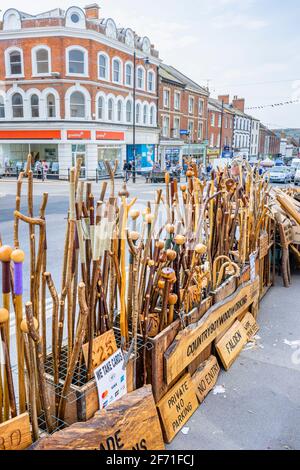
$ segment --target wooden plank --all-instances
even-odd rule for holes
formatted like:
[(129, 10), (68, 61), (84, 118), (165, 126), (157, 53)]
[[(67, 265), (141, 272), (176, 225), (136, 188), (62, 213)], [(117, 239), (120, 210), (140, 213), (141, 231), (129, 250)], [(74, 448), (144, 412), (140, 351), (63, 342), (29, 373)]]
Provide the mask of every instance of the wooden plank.
[(29, 417), (28, 413), (25, 413), (4, 423), (0, 424), (0, 450), (23, 450), (29, 447), (32, 443), (32, 438), (31, 434)]
[(231, 328), (227, 332), (223, 337), (216, 345), (216, 349), (219, 355), (225, 370), (229, 370), (229, 369), (235, 361), (238, 356), (247, 342), (247, 336), (244, 328), (242, 324), (237, 320)]
[(249, 312), (247, 312), (245, 316), (241, 322), (245, 330), (247, 337), (248, 341), (249, 340), (258, 333), (258, 332), (260, 328), (252, 314)]
[(262, 234), (259, 239), (259, 259), (263, 259), (268, 254), (269, 250), (269, 238), (267, 233), (266, 232)]
[(139, 450), (164, 450), (164, 444), (158, 416), (152, 393), (151, 386), (146, 386), (125, 396), (110, 406), (105, 410), (98, 411), (93, 419), (85, 423), (77, 423), (62, 431), (56, 433), (51, 436), (41, 440), (34, 446), (34, 450), (89, 450), (112, 451)]
[(231, 277), (225, 281), (216, 291), (212, 293), (213, 299), (213, 304), (219, 303), (225, 299), (230, 296), (236, 291), (237, 287), (237, 278), (235, 277)]
[(198, 323), (190, 325), (179, 333), (164, 355), (165, 361), (165, 371), (167, 384), (169, 384), (221, 333), (228, 328), (231, 322), (239, 316), (245, 309), (250, 307), (252, 303), (258, 302), (259, 292), (259, 277), (254, 282), (250, 282), (242, 286), (230, 297), (221, 303), (213, 306)]
[(195, 372), (202, 364), (204, 362), (211, 356), (212, 350), (212, 344), (210, 344), (207, 348), (194, 359), (188, 367), (188, 372), (190, 373), (191, 377)]
[(197, 399), (195, 388), (191, 379), (190, 374), (186, 374), (181, 380), (174, 385), (171, 389), (160, 401), (157, 405), (162, 423), (163, 432), (166, 442), (170, 443), (176, 435), (197, 409), (199, 405)]
[[(93, 340), (92, 353), (92, 368), (94, 369), (101, 365), (101, 364), (117, 351), (117, 346), (115, 338), (114, 331), (110, 330), (103, 334), (104, 335), (99, 336)], [(84, 355), (85, 362), (87, 365), (88, 357), (88, 343), (82, 346), (83, 355)]]
[(211, 306), (212, 304), (212, 298), (213, 297), (209, 296), (205, 299), (203, 299), (199, 307), (194, 308), (193, 310), (186, 315), (186, 319), (188, 325), (189, 324), (197, 322), (201, 319)]
[(211, 390), (212, 390), (216, 383), (220, 372), (220, 368), (216, 356), (210, 356), (209, 359), (202, 363), (201, 367), (194, 373), (192, 377), (192, 381), (195, 387), (196, 394), (200, 404), (202, 403)]

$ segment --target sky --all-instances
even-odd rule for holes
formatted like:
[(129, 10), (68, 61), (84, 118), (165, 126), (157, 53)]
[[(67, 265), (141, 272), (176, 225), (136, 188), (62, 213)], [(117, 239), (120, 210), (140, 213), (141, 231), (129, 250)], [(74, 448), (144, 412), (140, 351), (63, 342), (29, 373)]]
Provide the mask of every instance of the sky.
[[(258, 110), (247, 108), (246, 112), (258, 118), (265, 124), (272, 128), (291, 127), (300, 127), (300, 29), (298, 25), (300, 14), (300, 0), (294, 0), (150, 0), (98, 0), (101, 10), (101, 17), (112, 17), (118, 26), (132, 27), (141, 37), (147, 35), (159, 51), (161, 59), (166, 63), (174, 66), (201, 85), (208, 86), (213, 97), (223, 94), (237, 95), (246, 99), (246, 108), (280, 103), (299, 99), (298, 103), (285, 106), (268, 107)], [(73, 5), (84, 7), (94, 0), (43, 0), (41, 10), (38, 3), (21, 0), (0, 0), (1, 16), (6, 9), (13, 7), (32, 14), (58, 7), (65, 9)]]

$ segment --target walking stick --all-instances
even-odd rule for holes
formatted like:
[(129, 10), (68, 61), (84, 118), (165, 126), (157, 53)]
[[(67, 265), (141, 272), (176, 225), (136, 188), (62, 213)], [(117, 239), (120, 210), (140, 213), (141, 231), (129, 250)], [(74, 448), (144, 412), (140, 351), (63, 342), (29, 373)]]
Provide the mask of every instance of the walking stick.
[(44, 412), (47, 429), (50, 434), (53, 430), (53, 426), (50, 411), (50, 406), (46, 390), (45, 375), (42, 346), (40, 337), (37, 331), (39, 326), (34, 321), (32, 306), (32, 302), (27, 302), (25, 306), (27, 326), (29, 335), (32, 340), (35, 344), (36, 354), (36, 361), (38, 376), (39, 389), (39, 393), (41, 398), (42, 408)]
[(66, 406), (68, 395), (74, 374), (75, 369), (78, 361), (84, 338), (86, 330), (86, 326), (88, 314), (89, 314), (85, 296), (85, 286), (82, 282), (78, 286), (78, 300), (80, 308), (79, 318), (73, 350), (70, 359), (69, 363), (66, 377), (64, 385), (62, 391), (58, 412), (58, 418), (63, 421), (64, 419)]
[[(9, 350), (8, 344), (7, 333), (6, 333), (9, 320), (9, 312), (4, 308), (0, 308), (0, 329), (3, 351), (4, 349), (5, 368), (9, 403), (12, 418), (16, 417), (17, 415), (16, 403), (14, 389), (10, 359)], [(4, 408), (4, 420), (7, 413), (9, 416), (9, 409), (8, 412)]]
[(46, 272), (43, 275), (48, 286), (49, 291), (52, 298), (53, 303), (52, 320), (52, 350), (53, 364), (53, 368), (54, 382), (57, 386), (59, 382), (59, 353), (58, 330), (58, 318), (59, 302), (59, 298), (50, 273)]
[[(10, 309), (11, 280), (10, 265), (10, 257), (12, 252), (12, 248), (7, 245), (2, 245), (0, 248), (0, 260), (2, 263), (2, 294), (3, 308), (7, 310), (9, 315)], [(5, 421), (9, 419), (8, 412), (9, 414), (9, 393), (7, 379), (8, 381), (7, 374), (4, 377), (4, 419)], [(8, 353), (9, 351), (9, 340), (10, 336), (9, 327), (9, 320), (6, 322), (4, 322), (5, 336), (6, 334)]]
[(14, 297), (16, 321), (16, 340), (17, 346), (18, 368), (19, 399), (19, 410), (22, 415), (26, 410), (26, 390), (25, 385), (24, 362), (24, 341), (23, 336), (21, 330), (21, 324), (23, 316), (23, 302), (22, 298), (23, 294), (23, 264), (25, 257), (25, 253), (19, 249), (15, 249), (11, 255), (11, 259), (14, 263)]

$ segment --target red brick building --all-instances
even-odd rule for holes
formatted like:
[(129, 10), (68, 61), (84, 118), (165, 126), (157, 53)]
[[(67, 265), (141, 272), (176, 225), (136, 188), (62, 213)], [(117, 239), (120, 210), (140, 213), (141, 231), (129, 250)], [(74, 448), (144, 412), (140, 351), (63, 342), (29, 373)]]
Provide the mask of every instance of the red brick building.
[(262, 124), (260, 124), (259, 143), (259, 157), (262, 159), (269, 157), (278, 155), (280, 152), (280, 137), (278, 136), (272, 131)]
[(2, 83), (0, 94), (0, 160), (8, 160), (13, 163), (24, 160), (29, 150), (40, 159), (58, 163), (61, 177), (65, 176), (69, 167), (73, 164), (78, 156), (83, 157), (88, 177), (93, 177), (104, 159), (119, 159), (121, 165), (132, 149), (134, 65), (134, 56), (136, 68), (136, 136), (138, 163), (146, 162), (154, 158), (159, 140), (157, 121), (159, 56), (148, 37), (140, 37), (129, 28), (118, 29), (113, 19), (103, 19), (97, 3), (84, 8), (72, 7), (65, 11), (58, 8), (35, 16), (12, 9), (6, 11), (0, 24), (0, 79)]
[(169, 162), (174, 163), (179, 162), (181, 165), (185, 157), (191, 157), (197, 160), (202, 160), (207, 147), (204, 142), (207, 138), (208, 91), (197, 84), (173, 67), (162, 64), (159, 73), (159, 124), (161, 129), (160, 144), (160, 160), (163, 167)]
[(234, 112), (229, 105), (229, 101), (227, 101), (227, 97), (220, 96), (218, 99), (209, 98), (208, 107), (208, 143), (209, 141), (208, 156), (211, 158), (217, 158), (224, 150), (228, 153), (230, 153), (232, 148), (233, 136)]

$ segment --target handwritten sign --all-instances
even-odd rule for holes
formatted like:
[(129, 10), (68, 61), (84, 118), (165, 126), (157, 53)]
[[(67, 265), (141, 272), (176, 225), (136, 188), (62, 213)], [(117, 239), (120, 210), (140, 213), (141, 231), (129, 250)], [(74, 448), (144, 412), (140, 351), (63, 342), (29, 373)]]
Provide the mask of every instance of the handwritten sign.
[(220, 369), (216, 356), (210, 356), (208, 360), (203, 363), (192, 376), (192, 380), (195, 387), (196, 394), (200, 404), (202, 403), (211, 390), (212, 390), (216, 383), (219, 375)]
[(153, 398), (151, 386), (146, 386), (125, 396), (115, 403), (109, 406), (108, 409), (96, 413), (94, 418), (87, 422), (76, 423), (69, 427), (48, 437), (41, 440), (34, 446), (34, 450), (87, 450), (110, 451), (119, 451), (134, 450), (138, 451), (147, 450), (164, 450), (164, 444), (160, 425), (156, 407)]
[(259, 241), (259, 259), (263, 259), (268, 253), (268, 252), (269, 246), (268, 248), (269, 241), (268, 234), (265, 232), (260, 236)]
[(245, 330), (247, 337), (248, 341), (259, 332), (259, 326), (256, 321), (252, 314), (249, 311), (241, 322)]
[(193, 384), (190, 375), (186, 374), (168, 393), (163, 397), (157, 405), (163, 426), (163, 430), (166, 442), (170, 443), (175, 436), (190, 418), (199, 406)]
[(247, 336), (243, 326), (239, 321), (236, 321), (232, 327), (230, 328), (216, 345), (216, 349), (224, 366), (225, 370), (228, 370), (232, 365), (242, 350), (244, 346), (247, 342)]
[[(114, 331), (109, 329), (109, 331), (98, 337), (93, 340), (92, 353), (92, 368), (95, 369), (111, 356), (113, 354), (118, 350), (115, 338)], [(86, 364), (88, 363), (88, 348), (89, 346), (87, 342), (82, 348), (83, 353)]]
[(212, 343), (219, 334), (227, 330), (235, 319), (254, 303), (257, 303), (259, 298), (259, 278), (257, 277), (253, 283), (251, 281), (241, 286), (234, 294), (223, 301), (215, 305), (208, 310), (201, 320), (196, 323), (190, 325), (180, 332), (167, 350), (164, 355), (165, 365), (165, 374), (167, 384), (171, 384), (176, 378), (208, 345)]
[(31, 445), (32, 441), (29, 417), (28, 412), (21, 415), (6, 422), (0, 424), (0, 450), (23, 450), (27, 448)]
[(100, 409), (107, 408), (111, 404), (122, 397), (127, 393), (126, 376), (126, 369), (124, 366), (124, 357), (121, 349), (119, 349), (107, 360), (94, 370), (94, 374), (96, 381), (98, 392)]

